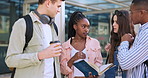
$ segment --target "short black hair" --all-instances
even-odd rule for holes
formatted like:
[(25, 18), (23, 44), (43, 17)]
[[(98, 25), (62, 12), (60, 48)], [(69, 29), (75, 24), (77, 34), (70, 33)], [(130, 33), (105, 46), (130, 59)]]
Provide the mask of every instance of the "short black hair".
[[(39, 0), (38, 3), (39, 4), (43, 4), (46, 0)], [(56, 0), (50, 0), (54, 3)], [(66, 0), (62, 0), (60, 1), (64, 1)]]
[(132, 3), (133, 4), (137, 6), (142, 6), (146, 8), (148, 7), (148, 0), (133, 0)]
[(136, 4), (139, 3), (148, 2), (148, 0), (134, 0), (131, 2)]
[(133, 0), (132, 3), (133, 4), (141, 9), (141, 7), (142, 7), (146, 9), (147, 9), (148, 5), (148, 0)]

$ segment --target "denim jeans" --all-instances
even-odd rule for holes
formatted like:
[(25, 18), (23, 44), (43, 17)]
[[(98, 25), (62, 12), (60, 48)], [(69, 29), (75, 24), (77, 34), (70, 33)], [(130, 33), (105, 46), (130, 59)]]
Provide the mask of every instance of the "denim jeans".
[[(114, 53), (114, 63), (112, 63), (116, 66), (110, 68), (110, 69), (105, 72), (105, 78), (114, 78), (120, 74), (121, 77), (122, 75), (122, 78), (126, 78), (126, 71), (122, 71), (120, 67), (118, 62), (117, 57), (118, 52), (116, 48), (116, 51)], [(120, 71), (119, 72), (119, 70), (120, 70)]]

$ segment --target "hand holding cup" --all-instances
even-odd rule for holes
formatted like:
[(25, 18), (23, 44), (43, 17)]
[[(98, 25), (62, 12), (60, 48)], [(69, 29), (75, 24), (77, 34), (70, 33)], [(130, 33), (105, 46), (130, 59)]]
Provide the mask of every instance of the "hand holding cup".
[(55, 54), (61, 54), (61, 52), (62, 50), (60, 41), (51, 41), (50, 44), (51, 47), (52, 45), (55, 49)]
[(49, 58), (56, 57), (60, 56), (62, 51), (62, 47), (60, 41), (51, 41), (50, 44), (51, 45), (42, 51), (38, 53), (38, 56), (39, 60), (45, 59)]

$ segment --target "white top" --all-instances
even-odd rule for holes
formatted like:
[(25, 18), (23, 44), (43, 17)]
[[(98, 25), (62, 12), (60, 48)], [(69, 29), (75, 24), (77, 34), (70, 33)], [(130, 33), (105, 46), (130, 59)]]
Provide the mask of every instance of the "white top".
[[(79, 68), (78, 70), (74, 65), (74, 77), (77, 76), (84, 76), (84, 75), (80, 70), (79, 72)], [(88, 57), (86, 53), (86, 47), (82, 52), (86, 55), (86, 58), (84, 59), (80, 59), (74, 62), (74, 63), (78, 62), (82, 60), (88, 61), (88, 58), (87, 57)], [(80, 52), (74, 48), (72, 48), (71, 55), (72, 58), (77, 52)]]
[[(45, 63), (44, 70), (44, 78), (53, 78), (54, 76), (54, 71), (53, 73), (54, 69), (54, 68), (53, 64), (54, 60), (53, 58), (47, 58), (49, 59), (45, 59), (44, 62)], [(44, 35), (44, 46), (43, 44), (44, 48), (46, 48), (50, 46), (50, 44), (49, 44), (51, 40), (52, 42), (52, 37), (51, 26), (50, 26), (47, 24), (42, 24), (42, 27)]]

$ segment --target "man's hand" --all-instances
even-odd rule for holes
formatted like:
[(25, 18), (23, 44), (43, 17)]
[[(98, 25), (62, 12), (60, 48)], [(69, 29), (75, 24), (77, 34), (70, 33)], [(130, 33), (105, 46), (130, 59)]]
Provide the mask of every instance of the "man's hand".
[(55, 43), (51, 45), (42, 51), (38, 53), (38, 56), (39, 60), (45, 59), (53, 57), (57, 57), (61, 55), (62, 49), (61, 43)]
[(134, 37), (130, 34), (126, 34), (121, 37), (121, 42), (124, 41), (129, 41), (127, 42), (132, 43), (134, 41)]
[(111, 48), (111, 44), (109, 43), (104, 47), (106, 48), (104, 48), (106, 52), (110, 52), (109, 51)]

